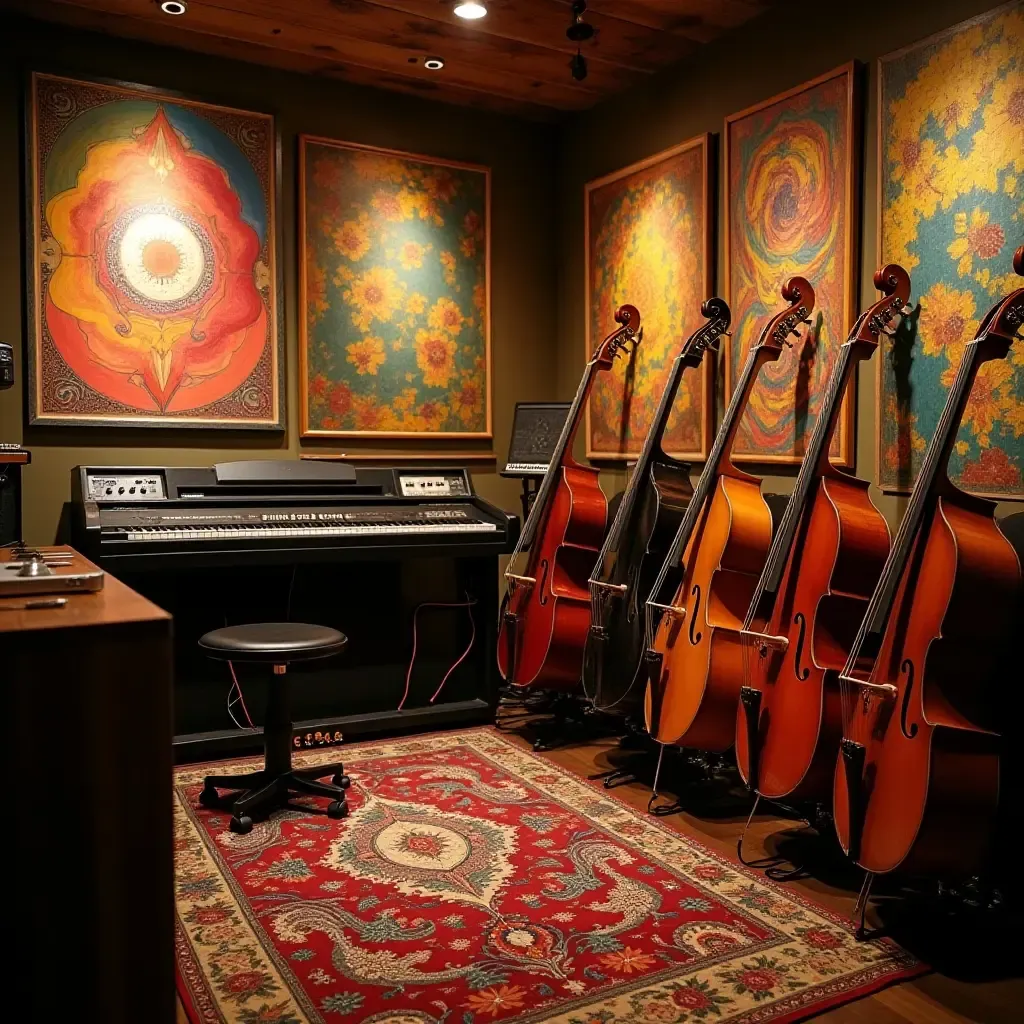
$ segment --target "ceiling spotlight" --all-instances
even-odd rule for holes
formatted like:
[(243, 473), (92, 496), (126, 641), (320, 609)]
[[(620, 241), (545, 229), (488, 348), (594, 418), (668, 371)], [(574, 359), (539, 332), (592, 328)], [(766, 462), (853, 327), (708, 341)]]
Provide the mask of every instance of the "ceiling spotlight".
[(594, 35), (594, 29), (592, 25), (583, 21), (583, 16), (587, 8), (586, 0), (574, 0), (572, 7), (572, 21), (570, 28), (566, 30), (566, 36), (572, 41), (578, 43), (591, 39)]
[(579, 50), (572, 58), (569, 65), (573, 79), (577, 81), (582, 81), (587, 77), (588, 69), (586, 59)]
[(424, 67), (429, 70), (436, 71), (442, 69), (445, 65), (444, 59), (440, 57), (429, 57), (424, 59), (423, 64)]
[(187, 3), (183, 0), (163, 0), (160, 4), (160, 9), (166, 14), (176, 16), (184, 15), (187, 10)]
[(473, 0), (461, 0), (455, 4), (454, 13), (456, 16), (465, 20), (478, 20), (484, 18), (488, 13), (487, 7), (481, 2), (473, 2)]

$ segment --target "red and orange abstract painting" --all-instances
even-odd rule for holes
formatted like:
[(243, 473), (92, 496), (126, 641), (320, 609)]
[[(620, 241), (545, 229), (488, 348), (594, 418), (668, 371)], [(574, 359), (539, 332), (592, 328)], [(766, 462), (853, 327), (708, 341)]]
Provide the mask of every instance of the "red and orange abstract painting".
[[(739, 427), (734, 453), (739, 460), (800, 464), (839, 347), (846, 339), (855, 315), (856, 167), (855, 66), (850, 64), (726, 119), (726, 288), (732, 312), (734, 333), (726, 352), (726, 400), (762, 324), (783, 306), (780, 287), (793, 275), (805, 276), (816, 292), (816, 309), (807, 331), (775, 361), (762, 369)], [(854, 397), (850, 387), (831, 453), (832, 460), (851, 465)]]
[(281, 428), (283, 420), (274, 203), (276, 146), (271, 117), (201, 104), (131, 86), (117, 86), (34, 74), (30, 94), (30, 216), (32, 228), (32, 330), (29, 341), (31, 422), (68, 425)]

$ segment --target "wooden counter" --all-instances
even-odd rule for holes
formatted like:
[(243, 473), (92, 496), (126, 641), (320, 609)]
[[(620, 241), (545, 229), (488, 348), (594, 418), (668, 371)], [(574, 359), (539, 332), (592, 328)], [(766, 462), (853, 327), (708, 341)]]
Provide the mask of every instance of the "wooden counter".
[(12, 973), (17, 994), (12, 1003), (31, 1020), (93, 1020), (111, 1024), (144, 1021), (162, 1024), (174, 1021), (173, 940), (173, 843), (171, 809), (172, 671), (171, 617), (108, 574), (101, 592), (69, 595), (65, 607), (30, 611), (9, 609), (26, 601), (23, 597), (0, 598), (0, 680), (14, 707), (9, 766), (7, 791), (14, 803), (7, 826), (15, 841), (17, 873), (9, 878), (20, 910), (11, 918), (23, 962)]

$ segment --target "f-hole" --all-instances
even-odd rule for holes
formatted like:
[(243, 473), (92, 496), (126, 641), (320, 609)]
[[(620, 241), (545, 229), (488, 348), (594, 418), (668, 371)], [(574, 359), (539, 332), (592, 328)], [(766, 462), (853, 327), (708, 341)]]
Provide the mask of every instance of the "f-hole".
[(698, 631), (695, 634), (695, 628), (699, 611), (701, 594), (700, 586), (695, 584), (692, 588), (691, 595), (695, 599), (690, 617), (689, 630), (689, 637), (691, 644), (695, 646), (699, 644), (702, 637), (702, 633)]
[(905, 659), (900, 666), (901, 674), (906, 673), (907, 680), (901, 707), (900, 724), (901, 731), (906, 738), (912, 739), (918, 734), (918, 724), (912, 723), (908, 731), (907, 724), (907, 716), (911, 694), (913, 689), (915, 670), (913, 663), (910, 659)]
[(548, 600), (546, 585), (548, 575), (549, 563), (547, 559), (542, 559), (540, 564), (541, 570), (541, 574), (538, 583), (538, 603), (543, 606), (547, 604)]
[(795, 652), (793, 669), (795, 677), (800, 681), (805, 681), (809, 675), (809, 668), (805, 667), (801, 668), (800, 662), (802, 657), (805, 640), (806, 630), (806, 618), (802, 612), (798, 612), (794, 617), (793, 622), (799, 626), (799, 632)]

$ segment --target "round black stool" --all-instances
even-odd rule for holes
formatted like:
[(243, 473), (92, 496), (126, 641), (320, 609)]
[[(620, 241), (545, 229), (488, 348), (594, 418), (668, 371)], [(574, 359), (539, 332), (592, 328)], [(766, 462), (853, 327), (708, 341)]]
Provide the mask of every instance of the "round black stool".
[[(218, 788), (241, 791), (230, 801), (232, 813), (230, 826), (233, 833), (246, 834), (252, 830), (254, 813), (265, 813), (286, 805), (291, 793), (332, 797), (326, 813), (333, 818), (344, 818), (348, 813), (345, 793), (351, 783), (340, 762), (293, 770), (291, 761), (292, 743), (292, 724), (290, 706), (290, 681), (286, 669), (290, 663), (324, 658), (340, 653), (347, 644), (347, 637), (333, 628), (301, 623), (255, 623), (217, 629), (204, 635), (198, 642), (210, 657), (226, 661), (270, 663), (274, 676), (269, 690), (264, 727), (265, 764), (263, 770), (243, 775), (206, 776), (199, 802), (206, 807), (223, 807), (225, 803), (217, 792)], [(332, 785), (318, 781), (326, 775), (332, 775)]]

